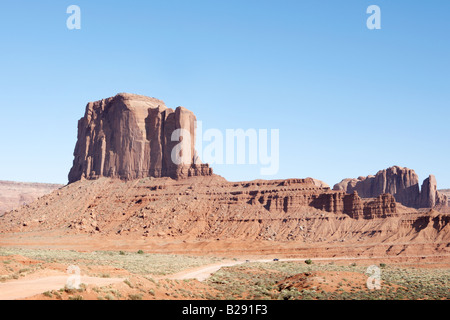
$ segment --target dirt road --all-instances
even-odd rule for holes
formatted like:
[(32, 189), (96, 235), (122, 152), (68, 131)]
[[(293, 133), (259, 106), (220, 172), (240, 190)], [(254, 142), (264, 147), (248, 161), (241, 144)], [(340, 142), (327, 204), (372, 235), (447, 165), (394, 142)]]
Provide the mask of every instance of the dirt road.
[(231, 261), (227, 262), (224, 262), (211, 265), (204, 266), (192, 269), (182, 271), (178, 273), (170, 275), (163, 277), (165, 279), (179, 280), (190, 279), (196, 279), (200, 281), (204, 281), (208, 279), (211, 275), (219, 270), (223, 267), (233, 266), (244, 263), (244, 261)]
[[(58, 290), (65, 287), (68, 279), (68, 274), (61, 274), (52, 276), (42, 277), (35, 279), (26, 279), (14, 280), (4, 283), (0, 283), (0, 300), (7, 300), (22, 299), (53, 290)], [(155, 277), (155, 279), (170, 279), (174, 280), (195, 279), (202, 281), (207, 280), (211, 275), (219, 270), (223, 267), (233, 266), (246, 263), (246, 260), (230, 260), (219, 263), (203, 266), (197, 268), (185, 270), (178, 273), (161, 277)], [(105, 286), (124, 281), (124, 278), (99, 278), (95, 277), (81, 276), (81, 283), (88, 285)], [(390, 257), (365, 257), (358, 258), (352, 257), (318, 258), (312, 259), (315, 261), (334, 261), (347, 260), (351, 261), (360, 260), (366, 260), (370, 263), (381, 260), (389, 262)], [(290, 258), (288, 259), (280, 259), (281, 262), (294, 261), (304, 261), (307, 259), (299, 258)], [(254, 259), (249, 262), (274, 262), (273, 259)], [(409, 256), (406, 258), (422, 258), (425, 256)], [(441, 257), (448, 257), (448, 255), (444, 255)], [(396, 257), (391, 257), (393, 259)]]
[[(26, 280), (15, 280), (4, 283), (0, 283), (0, 300), (9, 300), (22, 299), (53, 290), (58, 290), (65, 287), (68, 279), (68, 275), (62, 275), (60, 276), (54, 276), (42, 278)], [(121, 278), (101, 278), (81, 276), (81, 283), (88, 285), (104, 286), (125, 281)]]
[[(192, 279), (196, 279), (200, 281), (204, 281), (208, 279), (211, 275), (219, 270), (223, 267), (233, 266), (246, 263), (246, 261), (242, 260), (238, 260), (236, 261), (228, 261), (211, 265), (203, 266), (197, 268), (181, 271), (181, 272), (163, 277), (163, 278), (168, 279), (177, 280)], [(391, 257), (381, 256), (379, 257), (346, 257), (324, 258), (314, 258), (313, 261), (353, 261), (360, 260), (369, 261), (373, 260), (376, 261), (380, 260), (387, 261), (398, 257)], [(285, 259), (281, 259), (278, 261), (291, 262), (299, 262), (307, 260), (307, 258), (287, 258)], [(265, 263), (270, 262), (276, 262), (272, 259), (257, 259), (255, 260), (249, 260), (249, 262)], [(409, 256), (405, 258), (423, 258), (427, 256), (421, 256)], [(442, 255), (443, 257), (449, 255)]]

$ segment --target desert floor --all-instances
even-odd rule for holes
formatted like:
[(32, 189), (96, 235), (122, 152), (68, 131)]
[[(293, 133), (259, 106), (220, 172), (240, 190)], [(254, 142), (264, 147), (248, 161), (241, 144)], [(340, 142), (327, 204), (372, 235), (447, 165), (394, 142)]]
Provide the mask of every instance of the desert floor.
[[(174, 300), (259, 299), (450, 299), (450, 258), (447, 254), (420, 255), (419, 244), (415, 254), (387, 254), (382, 249), (390, 244), (343, 244), (332, 246), (300, 246), (292, 242), (245, 242), (241, 240), (214, 241), (154, 239), (130, 239), (83, 235), (65, 235), (37, 232), (0, 235), (0, 299), (122, 300), (161, 299)], [(380, 289), (370, 290), (367, 284), (369, 277), (376, 278), (376, 274), (366, 273), (370, 265), (377, 265), (380, 273)], [(79, 287), (74, 288), (69, 285), (75, 274), (67, 272), (70, 265), (80, 269)]]

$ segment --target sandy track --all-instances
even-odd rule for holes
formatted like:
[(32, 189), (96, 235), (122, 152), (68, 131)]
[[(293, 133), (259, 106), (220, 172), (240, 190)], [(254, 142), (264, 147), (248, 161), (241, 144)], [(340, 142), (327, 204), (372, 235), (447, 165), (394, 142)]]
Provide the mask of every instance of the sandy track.
[[(11, 300), (27, 298), (48, 291), (64, 288), (68, 279), (68, 275), (57, 275), (55, 276), (50, 276), (33, 279), (14, 280), (6, 283), (0, 283), (0, 300)], [(199, 267), (182, 271), (174, 274), (161, 277), (156, 277), (156, 279), (169, 279), (173, 280), (196, 279), (199, 281), (205, 281), (213, 274), (218, 271), (223, 267), (236, 266), (247, 262), (244, 260), (233, 260)], [(95, 277), (81, 276), (81, 282), (87, 285), (106, 286), (112, 284), (123, 282), (124, 278), (99, 278)], [(365, 260), (379, 260), (388, 261), (396, 257), (390, 257), (383, 256), (381, 257), (346, 257), (324, 258), (313, 258), (314, 261)], [(305, 261), (305, 258), (280, 258), (280, 261)], [(274, 262), (270, 259), (253, 259), (249, 262)], [(422, 258), (428, 256), (408, 256), (403, 258)], [(450, 258), (450, 255), (442, 255), (442, 258)]]
[(204, 281), (208, 279), (211, 275), (219, 270), (223, 267), (233, 266), (244, 263), (244, 261), (234, 261), (230, 262), (224, 262), (211, 265), (204, 266), (192, 269), (182, 271), (175, 274), (169, 275), (162, 278), (167, 279), (178, 280), (191, 279), (196, 279), (200, 281)]
[[(204, 281), (208, 279), (212, 274), (218, 271), (223, 267), (233, 266), (246, 263), (244, 260), (240, 260), (236, 261), (230, 261), (209, 265), (187, 270), (181, 271), (181, 272), (163, 277), (165, 279), (179, 280), (190, 279), (196, 279), (200, 281)], [(346, 260), (350, 261), (363, 260), (380, 260), (380, 259), (388, 261), (398, 257), (391, 257), (382, 256), (378, 257), (343, 257), (321, 258), (314, 258), (313, 261), (335, 261)], [(280, 261), (289, 262), (299, 262), (307, 260), (307, 258), (287, 258), (285, 259), (280, 259)], [(270, 259), (258, 259), (254, 260), (249, 260), (249, 262), (265, 263), (274, 261)], [(413, 256), (402, 257), (404, 258), (416, 258), (433, 257), (431, 256), (417, 255)], [(442, 257), (450, 257), (450, 256), (446, 255), (442, 255)]]
[[(47, 291), (58, 290), (65, 287), (68, 277), (66, 274), (61, 276), (54, 276), (29, 280), (17, 280), (0, 284), (0, 300), (11, 300), (27, 298)], [(101, 278), (81, 276), (81, 283), (88, 285), (104, 286), (125, 281), (121, 278)]]

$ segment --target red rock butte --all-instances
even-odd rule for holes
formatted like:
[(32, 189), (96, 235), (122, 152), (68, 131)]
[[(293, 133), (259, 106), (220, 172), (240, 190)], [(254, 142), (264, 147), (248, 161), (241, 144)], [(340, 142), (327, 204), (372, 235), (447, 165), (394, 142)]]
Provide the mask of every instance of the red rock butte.
[[(196, 118), (192, 112), (180, 106), (175, 110), (166, 107), (163, 101), (153, 98), (132, 94), (122, 93), (113, 97), (94, 102), (88, 103), (84, 117), (78, 121), (78, 137), (75, 149), (73, 166), (69, 174), (69, 184), (84, 179), (96, 179), (102, 176), (127, 180), (149, 177), (169, 177), (175, 179), (185, 178), (191, 176), (207, 176), (212, 175), (212, 169), (206, 164), (201, 164), (196, 154), (194, 146), (195, 142)], [(183, 160), (182, 164), (177, 164), (172, 161), (172, 150), (183, 140), (173, 141), (172, 135), (176, 129), (182, 129), (190, 133), (190, 150), (184, 151), (182, 157), (190, 157)]]
[(447, 196), (437, 191), (437, 183), (436, 178), (432, 175), (425, 179), (420, 189), (419, 186), (419, 177), (412, 169), (394, 166), (387, 169), (381, 170), (374, 176), (362, 177), (355, 179), (345, 179), (335, 185), (333, 189), (337, 191), (344, 191), (348, 193), (357, 192), (362, 198), (372, 198), (387, 193), (393, 195), (396, 201), (408, 207), (417, 208), (433, 208), (439, 206), (447, 206), (448, 201)]
[[(375, 176), (344, 180), (332, 189), (323, 182), (315, 179), (259, 180), (244, 182), (230, 182), (212, 172), (208, 165), (199, 163), (195, 153), (195, 116), (185, 108), (168, 109), (161, 100), (136, 95), (120, 94), (114, 97), (88, 104), (85, 116), (79, 121), (74, 163), (69, 175), (70, 184), (29, 204), (0, 216), (0, 241), (15, 244), (23, 235), (27, 242), (35, 246), (38, 239), (42, 245), (71, 241), (71, 246), (78, 245), (80, 239), (87, 239), (89, 247), (109, 242), (114, 247), (116, 242), (150, 240), (146, 249), (167, 252), (203, 252), (207, 246), (214, 252), (264, 253), (305, 254), (311, 257), (350, 257), (384, 255), (394, 257), (432, 256), (438, 259), (448, 259), (450, 236), (450, 213), (446, 206), (447, 198), (436, 190), (436, 179), (432, 176), (425, 180), (420, 191), (418, 178), (413, 169), (394, 167), (379, 171)], [(191, 135), (190, 151), (182, 155), (188, 159), (188, 164), (178, 165), (171, 161), (172, 150), (180, 141), (173, 141), (172, 134), (177, 129), (186, 129)], [(101, 240), (93, 242), (93, 235), (99, 236)]]

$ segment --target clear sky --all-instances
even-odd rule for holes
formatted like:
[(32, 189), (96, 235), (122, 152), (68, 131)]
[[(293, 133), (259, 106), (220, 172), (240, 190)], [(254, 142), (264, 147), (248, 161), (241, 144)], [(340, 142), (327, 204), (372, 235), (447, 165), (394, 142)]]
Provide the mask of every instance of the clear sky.
[[(450, 125), (450, 1), (318, 0), (272, 0), (106, 1), (102, 0), (40, 1), (3, 1), (0, 7), (0, 109), (0, 180), (65, 183), (72, 163), (77, 131), (77, 120), (83, 116), (87, 102), (109, 97), (123, 91), (161, 98), (171, 108), (182, 105), (194, 112), (205, 128), (280, 129), (280, 170), (276, 176), (262, 177), (258, 166), (226, 165), (214, 166), (215, 172), (232, 181), (265, 178), (291, 178), (314, 177), (332, 185), (344, 178), (372, 174), (393, 164), (415, 169), (421, 181), (431, 174), (436, 174), (439, 188), (450, 188)], [(73, 4), (81, 7), (81, 30), (68, 30), (66, 8)], [(366, 26), (368, 5), (378, 5), (381, 9), (381, 30), (369, 30)]]

